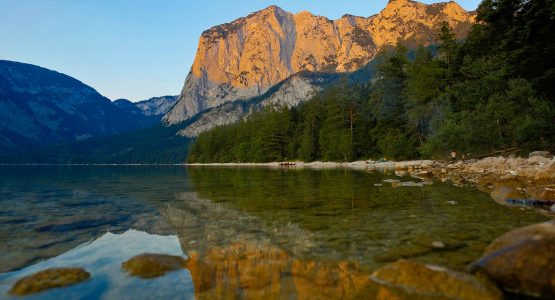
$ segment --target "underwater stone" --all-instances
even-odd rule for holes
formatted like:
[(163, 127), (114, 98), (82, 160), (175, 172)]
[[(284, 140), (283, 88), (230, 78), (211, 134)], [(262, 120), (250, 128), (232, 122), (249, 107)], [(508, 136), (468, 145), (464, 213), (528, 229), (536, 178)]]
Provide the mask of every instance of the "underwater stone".
[(39, 292), (48, 289), (66, 286), (81, 282), (89, 278), (90, 274), (82, 268), (50, 268), (22, 278), (14, 285), (10, 291), (11, 294), (18, 295), (25, 295)]
[(161, 276), (169, 272), (184, 268), (185, 268), (187, 260), (179, 256), (166, 255), (162, 254), (152, 254), (147, 253), (138, 255), (123, 263), (121, 267), (131, 275), (143, 278), (153, 278)]

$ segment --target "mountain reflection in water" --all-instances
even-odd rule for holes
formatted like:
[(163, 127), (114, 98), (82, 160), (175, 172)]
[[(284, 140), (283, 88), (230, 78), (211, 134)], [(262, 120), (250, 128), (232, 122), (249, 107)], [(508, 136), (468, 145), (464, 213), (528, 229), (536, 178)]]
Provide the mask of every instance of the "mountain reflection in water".
[[(165, 276), (149, 280), (145, 280), (129, 276), (121, 270), (121, 263), (138, 254), (149, 252), (184, 256), (176, 236), (161, 236), (133, 230), (129, 230), (121, 234), (107, 233), (92, 242), (83, 244), (78, 247), (58, 256), (20, 270), (0, 275), (0, 298), (7, 297), (7, 299), (50, 299), (54, 300), (63, 299), (151, 299), (176, 298), (178, 294), (180, 299), (193, 299), (193, 286), (189, 272), (185, 270), (170, 273)], [(85, 269), (92, 275), (88, 280), (78, 284), (62, 288), (57, 288), (23, 297), (19, 296), (10, 297), (7, 292), (16, 281), (20, 278), (48, 268), (55, 268), (57, 267), (76, 267)]]
[[(305, 258), (317, 244), (311, 240), (311, 233), (292, 225), (281, 227), (268, 227), (257, 218), (248, 216), (222, 203), (215, 203), (199, 197), (195, 194), (181, 194), (180, 198), (184, 199), (185, 208), (179, 210), (168, 206), (161, 213), (175, 226), (182, 247), (189, 257), (187, 267), (191, 273), (195, 288), (195, 296), (199, 299), (231, 299), (236, 298), (259, 299), (271, 299), (294, 298), (300, 299), (359, 298), (371, 287), (368, 273), (361, 270), (357, 263), (344, 261), (315, 261)], [(286, 248), (279, 248), (280, 243), (286, 243)]]
[[(257, 218), (246, 216), (224, 204), (217, 204), (191, 193), (184, 193), (179, 195), (187, 209), (177, 209), (169, 205), (161, 209), (162, 214), (175, 228), (179, 235), (161, 236), (133, 230), (120, 234), (107, 233), (99, 238), (51, 259), (14, 272), (7, 273), (0, 276), (0, 293), (6, 295), (11, 286), (20, 278), (41, 270), (54, 267), (82, 267), (91, 273), (91, 278), (86, 282), (72, 286), (50, 290), (22, 298), (29, 299), (58, 299), (62, 297), (81, 297), (85, 295), (91, 298), (116, 299), (131, 298), (138, 299), (162, 297), (166, 298), (229, 299), (233, 298), (266, 299), (296, 298), (301, 299), (336, 298), (359, 298), (365, 290), (371, 287), (368, 273), (362, 272), (357, 264), (344, 261), (332, 262), (303, 260), (302, 255), (311, 251), (310, 234), (293, 226), (281, 228), (265, 227)], [(121, 268), (121, 263), (141, 253), (155, 253), (187, 256), (188, 260), (184, 270), (169, 273), (159, 278), (145, 280), (128, 276)], [(287, 251), (272, 243), (275, 238), (288, 241), (291, 246)]]
[[(393, 185), (387, 181), (419, 181), (415, 178), (398, 176), (394, 173), (344, 170), (282, 170), (247, 168), (168, 168), (116, 167), (12, 168), (0, 168), (4, 211), (0, 215), (0, 242), (8, 247), (0, 266), (13, 272), (0, 274), (0, 298), (9, 296), (5, 293), (18, 278), (51, 267), (82, 267), (91, 273), (90, 279), (77, 285), (42, 292), (27, 298), (34, 299), (86, 298), (99, 299), (213, 299), (218, 298), (285, 299), (357, 299), (372, 298), (376, 291), (368, 276), (375, 270), (390, 262), (406, 258), (460, 270), (481, 255), (485, 247), (497, 236), (512, 229), (547, 219), (533, 212), (498, 205), (485, 194), (471, 187), (455, 187), (448, 183), (434, 182), (424, 185)], [(186, 268), (149, 280), (128, 276), (120, 265), (133, 256), (147, 252), (187, 257)], [(50, 259), (37, 263), (20, 263), (34, 257)], [(433, 245), (439, 243), (445, 246), (439, 249)], [(29, 181), (41, 184), (28, 185)]]

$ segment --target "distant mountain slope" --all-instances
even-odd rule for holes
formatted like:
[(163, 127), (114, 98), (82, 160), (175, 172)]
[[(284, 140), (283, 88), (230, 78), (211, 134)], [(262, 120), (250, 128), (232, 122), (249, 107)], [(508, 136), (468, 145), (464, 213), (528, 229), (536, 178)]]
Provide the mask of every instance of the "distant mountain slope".
[(34, 65), (10, 61), (0, 60), (0, 149), (12, 149), (26, 145), (53, 144), (65, 141), (84, 140), (93, 137), (110, 135), (135, 130), (157, 124), (157, 119), (131, 113), (118, 107), (105, 97), (99, 94), (96, 90), (69, 76)]
[(159, 97), (154, 97), (147, 100), (136, 102), (132, 102), (126, 99), (119, 99), (112, 102), (117, 106), (123, 109), (136, 114), (141, 114), (147, 116), (157, 116), (161, 117), (170, 111), (178, 100), (179, 96), (163, 96)]
[(272, 6), (229, 23), (213, 27), (202, 34), (193, 66), (187, 76), (179, 101), (163, 119), (166, 124), (175, 124), (191, 118), (202, 112), (229, 102), (244, 100), (265, 94), (272, 86), (300, 72), (334, 72), (343, 73), (356, 71), (374, 58), (379, 51), (399, 42), (411, 47), (434, 44), (440, 25), (445, 21), (453, 28), (458, 38), (464, 38), (474, 21), (475, 13), (466, 11), (454, 1), (428, 5), (410, 0), (390, 0), (386, 7), (377, 15), (366, 17), (346, 15), (336, 21), (304, 11), (296, 14), (287, 12), (276, 6)]
[(21, 148), (17, 151), (0, 151), (0, 164), (7, 164), (172, 164), (185, 162), (187, 155), (190, 139), (176, 134), (184, 124), (166, 127), (161, 125), (115, 135), (93, 138), (83, 141), (68, 142), (55, 145), (47, 145)]

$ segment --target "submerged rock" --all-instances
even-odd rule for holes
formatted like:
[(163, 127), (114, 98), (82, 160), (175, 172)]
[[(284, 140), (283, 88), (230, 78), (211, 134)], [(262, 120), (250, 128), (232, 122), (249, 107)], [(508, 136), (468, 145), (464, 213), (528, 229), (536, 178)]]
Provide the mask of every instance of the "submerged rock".
[(400, 260), (377, 270), (371, 275), (371, 279), (379, 286), (377, 299), (469, 299), (502, 299), (502, 294), (493, 284), (479, 279), (471, 275), (453, 271), (442, 267), (424, 264), (407, 260)]
[(508, 204), (508, 201), (515, 200), (523, 200), (527, 198), (524, 194), (515, 188), (504, 186), (499, 186), (494, 189), (490, 195), (493, 200), (498, 203), (503, 204)]
[(549, 209), (551, 205), (555, 204), (555, 189), (544, 187), (535, 187), (529, 188), (526, 194), (516, 188), (504, 186), (498, 186), (490, 194), (491, 198), (498, 203), (505, 205), (512, 205), (530, 207)]
[(530, 198), (539, 201), (554, 202), (550, 204), (555, 204), (555, 185), (549, 185), (551, 186), (546, 186), (534, 187), (529, 189), (528, 192), (530, 194)]
[(11, 294), (18, 295), (25, 295), (39, 292), (48, 289), (66, 286), (81, 282), (89, 278), (90, 274), (82, 268), (50, 268), (25, 277), (16, 282), (10, 291)]
[(529, 226), (511, 231), (494, 240), (486, 249), (483, 256), (471, 265), (471, 270), (476, 273), (485, 273), (504, 289), (510, 292), (548, 299), (555, 299), (555, 220), (548, 222)]
[(432, 246), (435, 248), (442, 249), (446, 247), (446, 246), (443, 242), (439, 241), (434, 241), (433, 243), (432, 241)]
[(179, 269), (185, 268), (187, 260), (179, 256), (166, 255), (162, 254), (152, 254), (147, 253), (138, 255), (123, 263), (121, 267), (131, 275), (143, 278), (154, 278)]

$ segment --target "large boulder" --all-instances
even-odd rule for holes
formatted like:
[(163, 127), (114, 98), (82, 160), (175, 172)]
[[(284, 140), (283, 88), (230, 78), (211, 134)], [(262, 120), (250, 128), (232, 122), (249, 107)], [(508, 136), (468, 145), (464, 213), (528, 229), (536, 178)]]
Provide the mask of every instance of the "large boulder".
[(22, 278), (16, 282), (10, 291), (11, 294), (16, 295), (26, 295), (39, 292), (44, 290), (71, 285), (81, 282), (89, 278), (90, 274), (82, 268), (50, 268)]
[(547, 299), (555, 299), (555, 220), (548, 222), (529, 226), (511, 231), (494, 240), (486, 249), (483, 256), (471, 265), (471, 270), (475, 273), (485, 273), (504, 289), (509, 292)]
[(485, 299), (502, 299), (502, 294), (495, 285), (487, 281), (479, 279), (471, 275), (450, 270), (442, 267), (424, 264), (407, 260), (400, 260), (375, 271), (371, 276), (371, 280), (375, 282), (378, 286), (378, 293), (377, 298), (382, 300), (391, 299), (399, 300), (406, 299), (416, 300), (421, 299)]
[(152, 278), (160, 276), (172, 271), (185, 268), (187, 260), (179, 256), (166, 255), (162, 254), (152, 254), (146, 253), (134, 257), (127, 261), (122, 263), (122, 268), (127, 271), (130, 275), (145, 278)]

